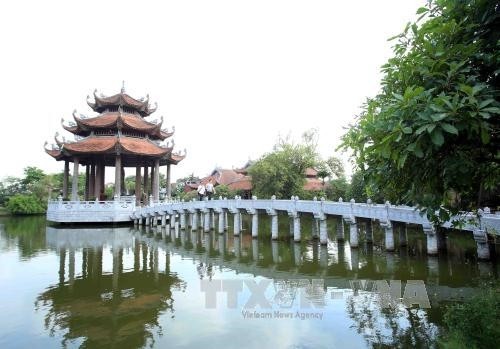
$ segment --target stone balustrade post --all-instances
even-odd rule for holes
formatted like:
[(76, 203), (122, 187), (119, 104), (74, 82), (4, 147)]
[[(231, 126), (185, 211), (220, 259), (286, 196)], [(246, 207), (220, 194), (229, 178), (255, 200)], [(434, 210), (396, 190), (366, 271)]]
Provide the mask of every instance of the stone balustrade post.
[[(253, 238), (257, 238), (258, 236), (258, 214), (257, 210), (252, 208), (253, 209), (247, 209), (247, 213), (251, 215), (252, 215), (251, 231), (252, 237)], [(252, 202), (254, 203), (257, 199), (257, 197), (256, 196), (252, 196)]]
[(384, 228), (385, 234), (385, 247), (386, 251), (390, 252), (394, 251), (395, 247), (394, 246), (394, 237), (393, 226), (391, 221), (386, 221), (388, 222), (381, 222), (381, 226)]
[(328, 238), (327, 223), (326, 216), (322, 215), (319, 219), (319, 228), (320, 244), (322, 245), (326, 245), (328, 242)]
[(223, 234), (225, 229), (224, 219), (225, 213), (224, 214), (224, 209), (221, 208), (218, 212), (218, 232), (219, 234)]
[(477, 251), (478, 259), (485, 260), (489, 260), (490, 258), (490, 250), (488, 242), (488, 237), (486, 231), (478, 228), (473, 231), (473, 236), (477, 246)]
[(296, 212), (292, 217), (293, 219), (293, 237), (295, 242), (299, 242), (301, 241), (301, 237), (300, 218), (300, 214)]
[(433, 226), (429, 224), (423, 226), (423, 230), (426, 235), (427, 243), (427, 254), (430, 255), (437, 255), (438, 253), (438, 248), (437, 237), (436, 228)]
[(210, 232), (210, 215), (211, 217), (210, 209), (204, 209), (203, 214), (204, 221), (204, 225), (203, 230), (205, 233)]
[(277, 240), (278, 238), (278, 217), (277, 212), (274, 208), (274, 201), (276, 200), (276, 196), (274, 194), (271, 199), (273, 203), (272, 202), (272, 207), (266, 209), (267, 214), (271, 217), (271, 232), (272, 240)]
[(186, 217), (184, 209), (179, 211), (180, 220), (180, 224), (181, 230), (185, 230), (186, 228)]
[(235, 236), (239, 236), (240, 234), (240, 215), (238, 209), (236, 209), (232, 211), (233, 215), (233, 233)]

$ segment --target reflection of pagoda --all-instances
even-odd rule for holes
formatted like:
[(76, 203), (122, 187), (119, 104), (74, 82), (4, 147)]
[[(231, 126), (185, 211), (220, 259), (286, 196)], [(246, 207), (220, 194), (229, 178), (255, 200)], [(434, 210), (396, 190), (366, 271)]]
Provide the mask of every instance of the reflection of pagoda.
[[(85, 166), (86, 175), (85, 190), (85, 201), (101, 197), (104, 192), (105, 166), (115, 166), (115, 197), (119, 198), (123, 191), (124, 185), (124, 167), (136, 167), (136, 184), (135, 191), (138, 205), (142, 196), (147, 200), (150, 192), (156, 202), (159, 198), (159, 166), (167, 166), (167, 195), (170, 196), (170, 164), (178, 164), (185, 156), (173, 153), (174, 142), (162, 146), (161, 142), (172, 136), (174, 130), (162, 129), (163, 120), (152, 122), (146, 120), (157, 108), (151, 108), (148, 97), (139, 99), (135, 99), (129, 96), (123, 87), (121, 92), (110, 97), (98, 96), (94, 90), (94, 102), (87, 101), (90, 107), (100, 115), (90, 118), (73, 113), (74, 122), (67, 125), (63, 124), (63, 128), (75, 135), (75, 141), (58, 140), (56, 133), (55, 140), (57, 144), (45, 151), (57, 160), (65, 162), (63, 188), (63, 197), (68, 198), (69, 161), (74, 163), (72, 190), (71, 200), (78, 201), (78, 172), (80, 164)], [(143, 167), (143, 175), (141, 179), (141, 169)], [(142, 178), (144, 182), (141, 188)]]
[[(53, 248), (58, 249), (60, 259), (59, 268), (59, 283), (50, 287), (37, 298), (37, 307), (46, 308), (45, 325), (49, 331), (65, 330), (63, 346), (67, 340), (83, 339), (82, 347), (143, 347), (153, 336), (152, 329), (156, 328), (161, 332), (159, 317), (165, 313), (174, 314), (172, 291), (184, 287), (177, 275), (170, 272), (170, 257), (167, 253), (164, 267), (159, 266), (159, 250), (133, 239), (128, 228), (108, 229), (100, 230), (104, 236), (101, 245), (90, 239), (81, 239), (82, 233), (75, 230), (47, 228), (47, 243)], [(103, 247), (109, 247), (113, 257), (113, 273), (103, 273)], [(134, 268), (123, 270), (124, 247), (128, 249), (132, 245), (134, 260)], [(82, 249), (82, 270), (80, 275), (75, 275), (75, 251)], [(126, 232), (130, 238), (124, 240)]]

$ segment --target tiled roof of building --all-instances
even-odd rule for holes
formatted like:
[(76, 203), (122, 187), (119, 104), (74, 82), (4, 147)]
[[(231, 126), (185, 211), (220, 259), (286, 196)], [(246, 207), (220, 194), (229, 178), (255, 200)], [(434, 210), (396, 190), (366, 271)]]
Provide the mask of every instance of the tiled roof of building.
[(118, 149), (121, 151), (132, 154), (151, 156), (157, 157), (168, 154), (173, 148), (165, 148), (158, 145), (153, 142), (145, 139), (129, 137), (103, 136), (98, 137), (88, 137), (79, 141), (70, 143), (62, 143), (62, 150), (47, 150), (48, 154), (56, 158), (61, 152), (80, 154), (116, 153)]
[(85, 136), (89, 135), (92, 130), (101, 129), (126, 129), (134, 131), (142, 132), (149, 135), (153, 139), (165, 140), (167, 138), (172, 136), (174, 132), (169, 132), (161, 129), (162, 122), (158, 123), (158, 124), (146, 121), (140, 116), (133, 114), (119, 111), (117, 112), (107, 112), (92, 118), (82, 118), (72, 114), (77, 126), (67, 126), (63, 124), (63, 127), (68, 131), (74, 134)]
[(312, 168), (307, 168), (306, 171), (306, 177), (317, 177), (317, 175), (318, 171), (316, 169)]
[(97, 89), (94, 92), (94, 102), (87, 101), (88, 105), (96, 112), (102, 112), (106, 107), (113, 106), (120, 106), (130, 108), (139, 112), (143, 116), (147, 116), (151, 114), (156, 111), (156, 107), (152, 109), (149, 104), (149, 95), (144, 99), (137, 99), (133, 98), (124, 92), (124, 90), (121, 92), (112, 96), (106, 97), (97, 95)]

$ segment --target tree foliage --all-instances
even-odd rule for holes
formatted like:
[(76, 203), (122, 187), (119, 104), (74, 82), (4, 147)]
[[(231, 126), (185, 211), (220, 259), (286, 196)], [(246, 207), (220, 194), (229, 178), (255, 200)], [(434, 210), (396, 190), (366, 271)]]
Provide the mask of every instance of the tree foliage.
[(447, 348), (492, 348), (497, 347), (498, 336), (500, 335), (500, 290), (497, 285), (487, 285), (480, 294), (473, 297), (466, 302), (449, 306), (446, 311), (444, 317), (444, 321), (448, 331), (442, 339), (442, 347)]
[(18, 215), (40, 214), (45, 212), (45, 207), (43, 206), (38, 198), (32, 195), (24, 195), (18, 194), (9, 198), (7, 205), (7, 209), (13, 214)]
[(448, 220), (450, 214), (463, 210), (473, 210), (484, 204), (498, 205), (500, 174), (499, 101), (500, 19), (497, 1), (477, 0), (433, 0), (429, 5), (418, 10), (420, 17), (415, 23), (409, 23), (401, 34), (395, 37), (394, 55), (382, 68), (383, 76), (381, 93), (367, 101), (361, 114), (343, 138), (342, 148), (352, 150), (358, 166), (365, 178), (367, 187), (380, 192), (391, 202), (419, 205), (432, 221)]
[(318, 159), (318, 155), (316, 151), (316, 133), (313, 131), (308, 131), (304, 133), (302, 143), (294, 143), (288, 139), (280, 138), (274, 147), (273, 151), (264, 155), (250, 167), (249, 172), (252, 178), (253, 189), (253, 193), (260, 198), (268, 198), (274, 194), (279, 199), (288, 199), (292, 196), (296, 195), (301, 196), (305, 180), (305, 172), (307, 168), (316, 166)]

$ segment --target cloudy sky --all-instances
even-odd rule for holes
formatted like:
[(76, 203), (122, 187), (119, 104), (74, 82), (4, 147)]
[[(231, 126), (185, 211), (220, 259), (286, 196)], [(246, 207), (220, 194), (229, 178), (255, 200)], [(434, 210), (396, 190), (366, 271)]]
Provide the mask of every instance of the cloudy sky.
[(400, 32), (409, 20), (415, 19), (415, 12), (425, 1), (408, 0), (320, 1), (313, 0), (187, 1), (9, 1), (2, 3), (0, 14), (0, 93), (1, 102), (0, 147), (1, 154), (0, 179), (8, 175), (21, 175), (24, 166), (37, 166), (48, 172), (60, 171), (64, 167), (43, 152), (44, 141), (52, 142), (56, 130), (71, 140), (71, 135), (61, 130), (60, 119), (71, 120), (73, 109), (88, 116), (95, 115), (86, 104), (86, 97), (96, 88), (107, 96), (118, 92), (124, 79), (129, 95), (140, 97), (149, 93), (152, 100), (158, 102), (159, 108), (152, 118), (164, 116), (164, 125), (176, 127), (175, 143), (178, 150), (187, 148), (188, 158), (173, 170), (174, 179), (192, 173), (204, 176), (215, 167), (237, 167), (271, 150), (279, 135), (290, 135), (297, 140), (305, 129), (319, 128), (319, 151), (324, 156), (333, 155), (346, 126), (353, 120), (365, 98), (378, 93), (380, 76), (379, 68), (391, 55), (391, 44), (387, 38)]

